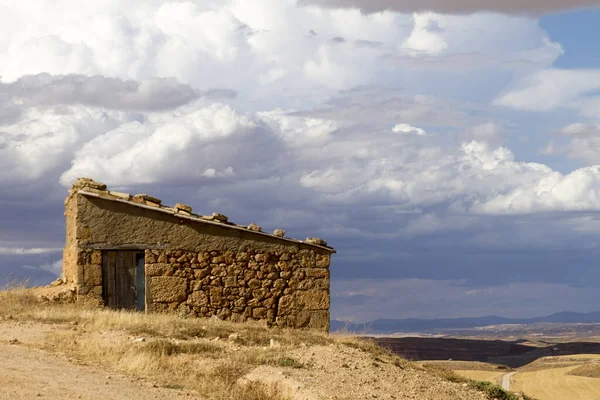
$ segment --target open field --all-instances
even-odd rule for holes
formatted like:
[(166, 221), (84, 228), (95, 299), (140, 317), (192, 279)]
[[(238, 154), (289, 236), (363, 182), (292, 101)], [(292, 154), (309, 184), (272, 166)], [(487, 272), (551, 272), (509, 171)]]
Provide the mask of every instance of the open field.
[(569, 375), (569, 372), (579, 367), (567, 367), (565, 368), (554, 368), (528, 372), (518, 373), (511, 378), (511, 390), (516, 391), (521, 391), (540, 400), (591, 400), (600, 398), (600, 379), (596, 378), (582, 377)]
[(490, 371), (474, 370), (454, 370), (454, 372), (461, 376), (471, 380), (486, 381), (496, 384), (500, 384), (503, 376), (507, 373), (503, 372)]
[[(510, 377), (510, 390), (516, 392), (522, 392), (539, 400), (589, 400), (600, 399), (600, 354), (578, 354), (577, 355), (542, 357), (531, 363), (515, 370), (515, 374)], [(509, 370), (500, 371), (497, 367), (506, 367), (485, 363), (458, 361), (440, 361), (438, 362), (427, 362), (427, 364), (438, 365), (450, 369), (457, 374), (466, 378), (498, 383)]]
[(27, 290), (17, 291), (0, 291), (0, 351), (5, 356), (0, 359), (0, 398), (93, 399), (105, 392), (109, 398), (126, 398), (141, 399), (186, 397), (207, 400), (349, 400), (358, 398), (444, 400), (449, 399), (488, 400), (486, 388), (461, 380), (440, 370), (431, 370), (404, 360), (366, 340), (344, 335), (329, 335), (313, 331), (270, 328), (257, 323), (237, 324), (216, 319), (188, 318), (172, 315), (119, 312), (84, 305), (43, 303)]

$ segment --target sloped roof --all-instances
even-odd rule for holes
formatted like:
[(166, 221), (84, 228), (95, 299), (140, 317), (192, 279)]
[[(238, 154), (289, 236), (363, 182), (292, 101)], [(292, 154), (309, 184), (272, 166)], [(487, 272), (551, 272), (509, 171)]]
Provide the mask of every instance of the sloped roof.
[(77, 193), (89, 197), (101, 198), (110, 201), (124, 203), (136, 207), (142, 208), (175, 216), (184, 219), (200, 223), (220, 226), (225, 228), (243, 231), (249, 233), (268, 237), (283, 241), (302, 244), (322, 249), (335, 254), (334, 248), (328, 246), (324, 240), (319, 238), (308, 238), (304, 241), (296, 239), (285, 237), (285, 231), (280, 230), (276, 230), (274, 234), (263, 232), (259, 226), (253, 223), (247, 226), (231, 223), (225, 215), (215, 213), (211, 216), (204, 216), (192, 213), (192, 207), (180, 203), (172, 207), (163, 205), (161, 200), (155, 197), (145, 194), (131, 195), (127, 193), (114, 192), (109, 190), (105, 185), (88, 178), (79, 178), (70, 190), (68, 199)]

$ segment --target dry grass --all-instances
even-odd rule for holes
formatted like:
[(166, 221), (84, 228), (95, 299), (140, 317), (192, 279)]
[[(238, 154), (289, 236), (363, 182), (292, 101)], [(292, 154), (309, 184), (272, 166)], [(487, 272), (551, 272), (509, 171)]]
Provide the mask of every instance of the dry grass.
[[(65, 353), (83, 363), (100, 365), (135, 375), (150, 378), (162, 386), (177, 389), (189, 389), (205, 393), (208, 399), (281, 400), (285, 398), (277, 387), (251, 382), (243, 382), (239, 379), (258, 365), (270, 365), (289, 368), (300, 368), (305, 367), (285, 353), (304, 345), (334, 343), (327, 334), (317, 332), (267, 328), (264, 324), (256, 323), (237, 324), (213, 319), (185, 318), (174, 315), (160, 314), (147, 314), (108, 310), (87, 305), (41, 303), (28, 289), (0, 290), (0, 319), (6, 319), (63, 325), (65, 329), (58, 333), (49, 336), (45, 344), (47, 349)], [(135, 337), (143, 337), (144, 341), (134, 341)], [(236, 334), (235, 338), (228, 340), (231, 334)], [(270, 347), (272, 339), (277, 346)]]
[(190, 318), (169, 314), (146, 314), (109, 310), (88, 304), (59, 304), (42, 302), (29, 290), (21, 288), (12, 290), (0, 290), (0, 320), (32, 321), (61, 327), (57, 333), (49, 335), (44, 344), (45, 349), (66, 354), (82, 363), (95, 365), (150, 379), (158, 385), (166, 388), (197, 391), (210, 400), (236, 399), (241, 400), (283, 400), (287, 398), (280, 388), (270, 384), (251, 382), (242, 378), (257, 366), (266, 365), (281, 368), (309, 368), (290, 355), (295, 350), (316, 345), (345, 346), (361, 350), (371, 357), (373, 366), (392, 365), (400, 369), (420, 369), (453, 382), (464, 382), (458, 375), (440, 368), (426, 368), (402, 359), (368, 339), (345, 334), (330, 335), (315, 331), (269, 328), (259, 322), (233, 323), (216, 319)]
[(591, 363), (589, 364), (585, 364), (570, 371), (567, 375), (587, 377), (596, 378), (600, 378), (600, 363)]

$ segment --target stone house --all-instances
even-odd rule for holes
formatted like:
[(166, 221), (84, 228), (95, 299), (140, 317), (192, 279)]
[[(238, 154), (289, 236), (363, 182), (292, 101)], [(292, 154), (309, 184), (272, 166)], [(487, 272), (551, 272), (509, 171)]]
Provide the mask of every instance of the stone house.
[(321, 239), (311, 238), (301, 241), (285, 237), (285, 231), (277, 230), (272, 234), (265, 233), (255, 224), (244, 226), (231, 223), (225, 215), (202, 216), (192, 213), (191, 207), (181, 204), (171, 207), (164, 206), (160, 199), (145, 194), (133, 195), (109, 191), (106, 185), (81, 177), (73, 186), (65, 202), (66, 242), (63, 258), (63, 279), (76, 287), (77, 298), (91, 298), (108, 307), (149, 312), (175, 312), (193, 316), (212, 317), (233, 321), (262, 320), (273, 326), (328, 330), (330, 317), (330, 256), (336, 252)]

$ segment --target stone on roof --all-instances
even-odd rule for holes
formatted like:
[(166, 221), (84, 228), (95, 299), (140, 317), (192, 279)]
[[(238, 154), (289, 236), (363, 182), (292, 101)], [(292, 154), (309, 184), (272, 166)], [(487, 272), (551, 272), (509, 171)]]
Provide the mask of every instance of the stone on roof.
[[(166, 212), (199, 221), (209, 221), (213, 223), (219, 223), (228, 225), (235, 229), (245, 229), (265, 235), (270, 235), (262, 232), (262, 228), (258, 225), (254, 223), (247, 225), (242, 225), (229, 222), (227, 216), (219, 213), (215, 213), (211, 216), (203, 216), (192, 213), (192, 207), (182, 203), (178, 203), (173, 207), (169, 207), (162, 204), (162, 200), (156, 197), (146, 194), (137, 194), (133, 196), (127, 193), (115, 192), (109, 191), (106, 185), (89, 178), (78, 178), (69, 192), (70, 193), (65, 201), (65, 205), (72, 196), (81, 191), (85, 194), (116, 201), (126, 202), (132, 205), (155, 207), (161, 211)], [(302, 243), (326, 247), (331, 251), (336, 252), (323, 239), (317, 238), (308, 238)], [(296, 239), (285, 238), (286, 231), (281, 229), (276, 229), (271, 235), (288, 241), (303, 242)]]
[(323, 246), (327, 246), (327, 242), (324, 240), (320, 238), (316, 238), (308, 237), (304, 242), (309, 244), (313, 244)]

